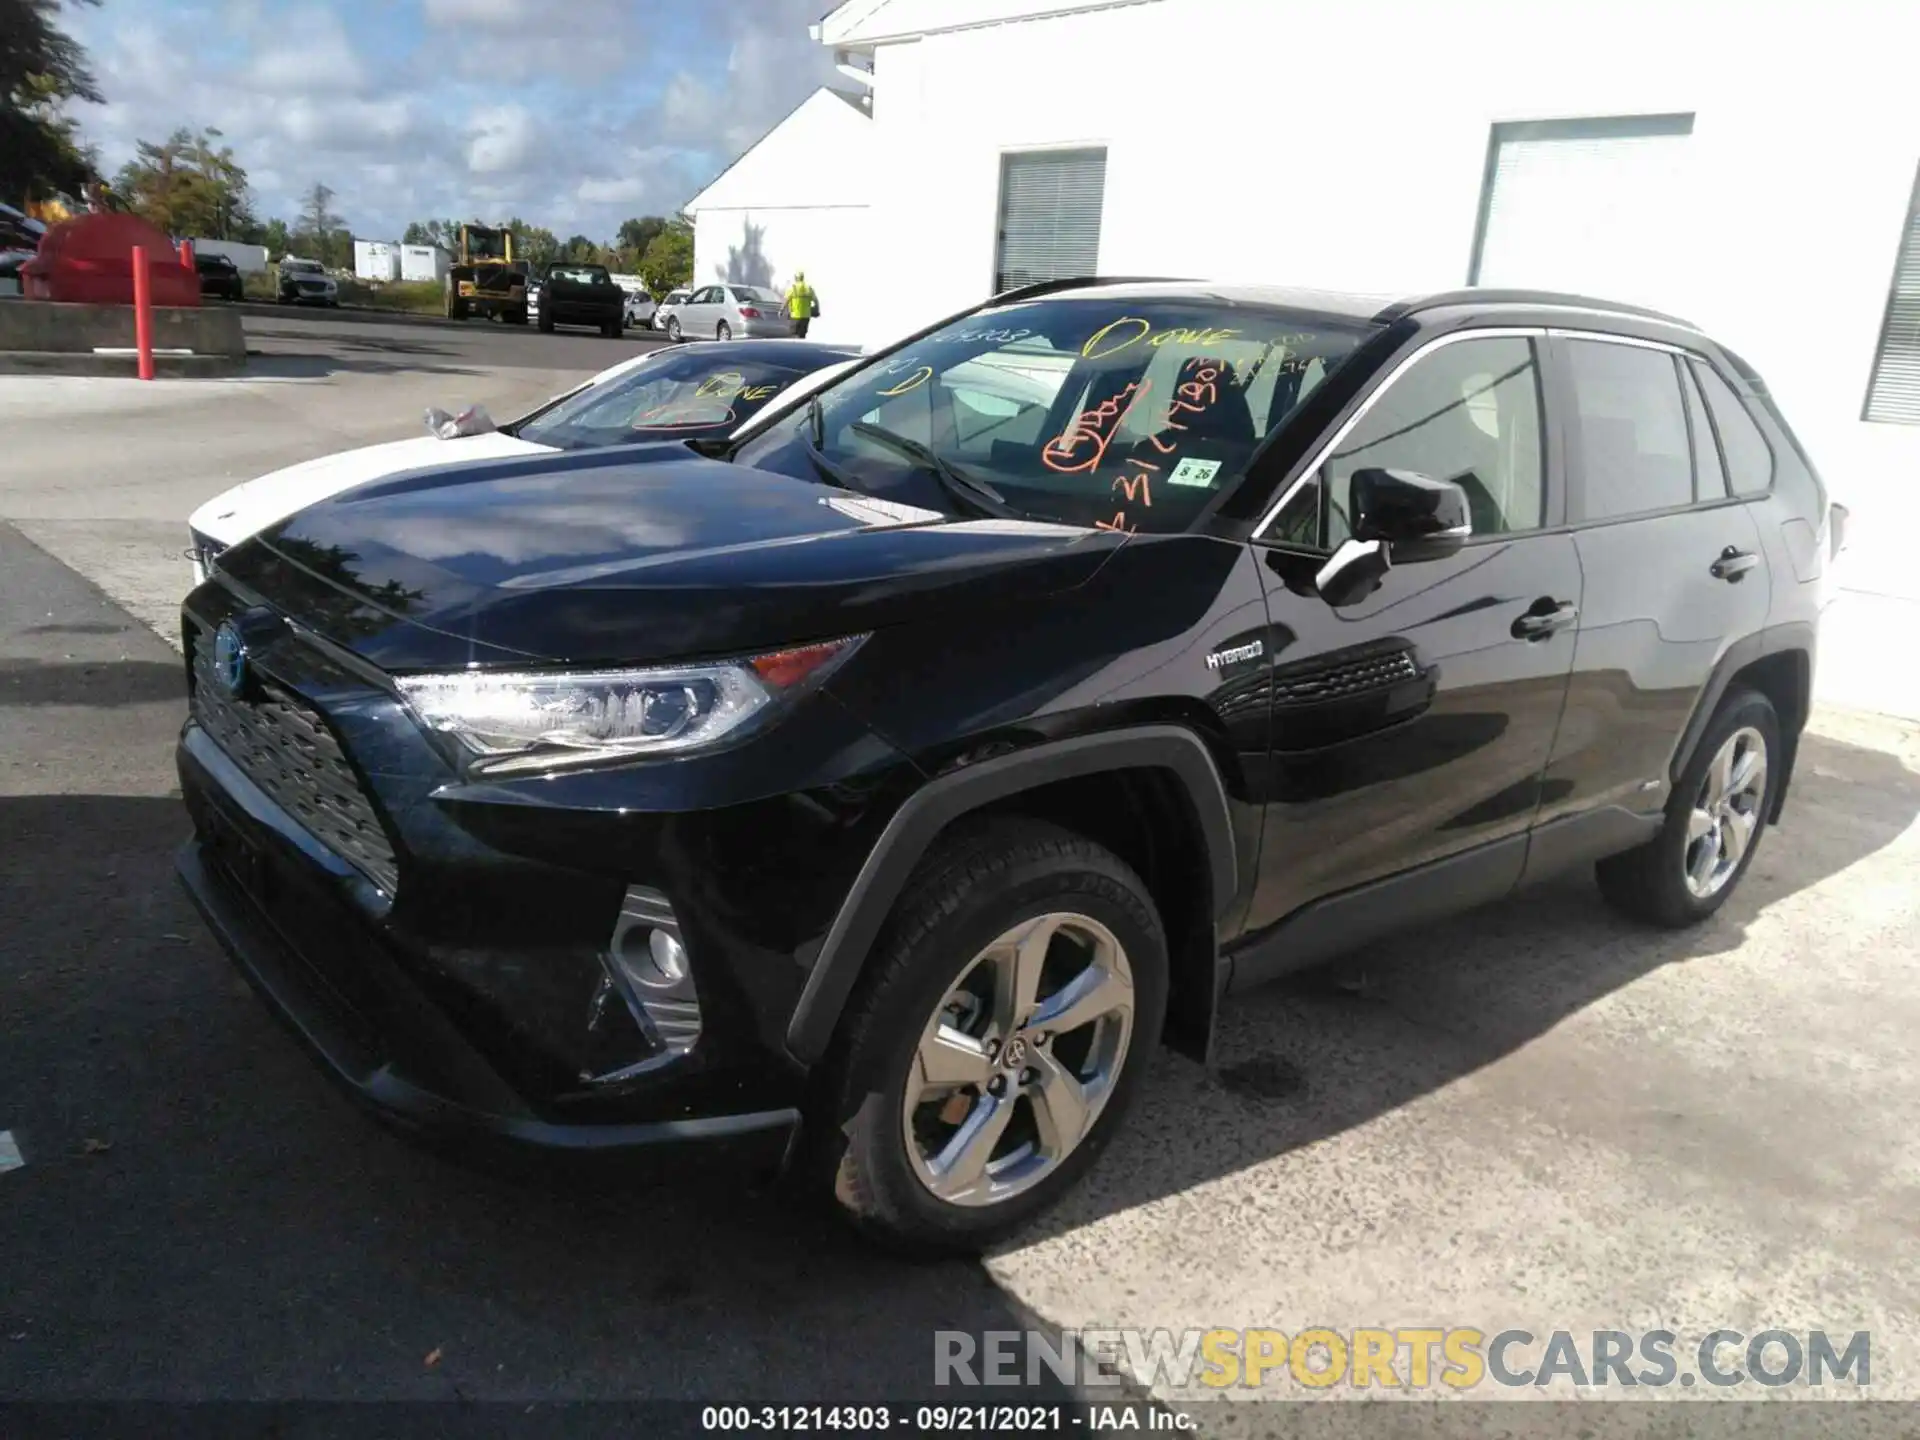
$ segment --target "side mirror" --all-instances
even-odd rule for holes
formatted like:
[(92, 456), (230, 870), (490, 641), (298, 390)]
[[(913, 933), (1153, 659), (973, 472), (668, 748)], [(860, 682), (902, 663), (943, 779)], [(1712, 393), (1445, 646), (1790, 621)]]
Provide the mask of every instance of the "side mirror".
[(1469, 506), (1464, 490), (1452, 481), (1434, 479), (1412, 471), (1369, 468), (1356, 471), (1351, 480), (1352, 534), (1315, 576), (1315, 585), (1322, 598), (1335, 607), (1351, 605), (1373, 593), (1393, 565), (1437, 560), (1456, 554), (1472, 535)]

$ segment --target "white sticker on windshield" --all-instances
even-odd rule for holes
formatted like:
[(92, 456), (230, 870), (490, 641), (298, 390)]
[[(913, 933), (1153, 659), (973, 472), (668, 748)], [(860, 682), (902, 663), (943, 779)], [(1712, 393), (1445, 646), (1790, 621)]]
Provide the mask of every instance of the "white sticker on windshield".
[(1182, 458), (1168, 477), (1171, 485), (1204, 488), (1210, 487), (1223, 462), (1193, 458)]

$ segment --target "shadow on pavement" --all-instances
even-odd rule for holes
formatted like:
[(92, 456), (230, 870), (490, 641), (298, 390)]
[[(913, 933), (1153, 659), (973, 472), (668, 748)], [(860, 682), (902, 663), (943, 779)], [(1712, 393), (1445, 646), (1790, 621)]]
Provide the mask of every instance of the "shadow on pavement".
[[(150, 661), (60, 661), (0, 659), (0, 706), (125, 706), (177, 699), (182, 694), (184, 682), (180, 664)], [(43, 633), (56, 631), (56, 627), (39, 627)]]
[(870, 1250), (827, 1216), (746, 1191), (724, 1176), (657, 1183), (526, 1183), (446, 1163), (388, 1134), (335, 1091), (264, 1011), (208, 939), (171, 877), (172, 852), (188, 827), (175, 798), (41, 795), (0, 799), (0, 1128), (12, 1129), (29, 1163), (5, 1178), (8, 1245), (0, 1318), (0, 1392), (8, 1397), (663, 1398), (787, 1401), (930, 1398), (935, 1330), (1017, 1329), (1021, 1323), (975, 1264), (906, 1265)]
[(1402, 935), (1317, 971), (1226, 1002), (1214, 1072), (1162, 1051), (1122, 1133), (1082, 1191), (1019, 1240), (1029, 1245), (1103, 1217), (1192, 1189), (1345, 1132), (1461, 1079), (1534, 1041), (1588, 1006), (1665, 966), (1697, 963), (1736, 950), (1761, 912), (1866, 858), (1898, 838), (1920, 814), (1920, 778), (1896, 756), (1808, 733), (1781, 827), (1769, 831), (1743, 884), (1714, 918), (1694, 931), (1665, 932), (1638, 926), (1605, 906), (1588, 872), (1579, 870), (1416, 934)]

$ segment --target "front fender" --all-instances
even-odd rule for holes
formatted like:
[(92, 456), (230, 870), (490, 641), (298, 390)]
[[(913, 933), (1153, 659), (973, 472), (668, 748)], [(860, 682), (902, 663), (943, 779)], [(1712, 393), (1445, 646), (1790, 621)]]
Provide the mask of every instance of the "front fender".
[(1227, 914), (1238, 888), (1238, 867), (1225, 787), (1206, 745), (1191, 731), (1175, 725), (1152, 725), (1047, 742), (971, 764), (932, 780), (903, 803), (879, 838), (839, 910), (811, 970), (785, 1036), (787, 1049), (801, 1063), (812, 1064), (824, 1054), (880, 930), (913, 872), (940, 834), (960, 817), (1021, 792), (1063, 780), (1128, 769), (1159, 769), (1171, 772), (1190, 798), (1205, 843), (1215, 919)]

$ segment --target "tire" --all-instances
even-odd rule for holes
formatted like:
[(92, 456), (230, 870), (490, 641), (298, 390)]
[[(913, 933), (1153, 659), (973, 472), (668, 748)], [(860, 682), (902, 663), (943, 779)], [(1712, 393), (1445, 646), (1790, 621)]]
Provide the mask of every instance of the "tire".
[(732, 334), (729, 323), (723, 320), (718, 323), (715, 340), (722, 342), (730, 341)]
[(601, 333), (605, 338), (618, 339), (623, 336), (624, 326), (622, 320), (610, 320), (601, 325)]
[(682, 339), (682, 335), (679, 321), (677, 316), (670, 316), (667, 322), (666, 331), (669, 342), (678, 344)]
[[(1075, 1186), (1117, 1130), (1160, 1034), (1167, 994), (1167, 947), (1158, 913), (1143, 882), (1121, 859), (1088, 839), (1050, 824), (1006, 818), (963, 830), (925, 861), (896, 906), (847, 1007), (809, 1124), (810, 1149), (802, 1172), (854, 1225), (890, 1247), (918, 1254), (973, 1253), (1036, 1217)], [(1010, 942), (1040, 917), (1054, 924), (1034, 1028), (1000, 1025), (1013, 1003), (959, 996), (964, 982), (1004, 998), (994, 978), (1013, 975)], [(1072, 982), (1100, 978), (1091, 1006), (1117, 996), (1131, 1008), (1043, 1035), (1046, 1010)], [(928, 1051), (985, 1067), (991, 1078), (954, 1087), (925, 1084), (918, 1066), (938, 1027), (965, 1046)], [(967, 1126), (999, 1117), (996, 1136), (972, 1158), (999, 1167), (975, 1180), (955, 1145)], [(1053, 1094), (1079, 1138), (1047, 1157)], [(990, 1061), (979, 1048), (997, 1035), (1007, 1042)], [(1053, 1088), (1077, 1074), (1088, 1088)], [(964, 1034), (945, 1027), (945, 1016), (966, 1027)], [(1090, 1127), (1076, 1124), (1088, 1108), (1094, 1117)], [(1091, 1102), (1078, 1112), (1065, 1098)]]
[[(1776, 790), (1783, 754), (1778, 716), (1767, 696), (1743, 686), (1729, 689), (1716, 710), (1669, 799), (1662, 831), (1641, 846), (1597, 863), (1596, 879), (1607, 903), (1632, 918), (1663, 928), (1685, 928), (1709, 918), (1732, 894), (1757, 852)], [(1760, 774), (1754, 778), (1749, 757), (1758, 750)], [(1728, 864), (1731, 839), (1739, 849)]]
[(538, 315), (537, 328), (542, 333), (553, 333), (555, 324), (550, 308), (543, 307)]

